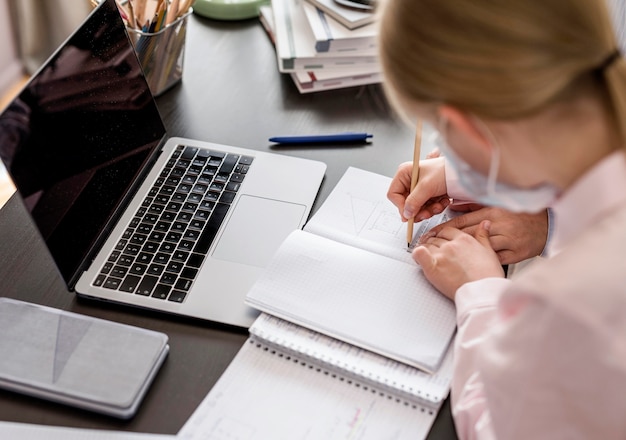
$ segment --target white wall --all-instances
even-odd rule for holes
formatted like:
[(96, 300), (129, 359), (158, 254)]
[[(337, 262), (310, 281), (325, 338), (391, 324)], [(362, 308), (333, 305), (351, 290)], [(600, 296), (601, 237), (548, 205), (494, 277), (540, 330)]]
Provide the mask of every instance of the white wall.
[(8, 0), (0, 0), (0, 97), (22, 76), (22, 65), (17, 56), (17, 52), (15, 47), (13, 33), (11, 27), (11, 23), (8, 4)]

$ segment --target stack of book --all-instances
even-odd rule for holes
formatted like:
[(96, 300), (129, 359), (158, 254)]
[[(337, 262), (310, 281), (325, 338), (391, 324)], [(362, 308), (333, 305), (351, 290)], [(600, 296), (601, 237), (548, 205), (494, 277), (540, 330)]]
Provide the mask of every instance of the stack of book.
[(271, 4), (260, 9), (260, 20), (275, 45), (279, 71), (290, 75), (300, 92), (304, 93), (377, 83), (382, 80), (381, 69), (378, 61), (376, 44), (378, 31), (375, 12), (356, 9), (341, 5), (335, 0), (271, 0)]

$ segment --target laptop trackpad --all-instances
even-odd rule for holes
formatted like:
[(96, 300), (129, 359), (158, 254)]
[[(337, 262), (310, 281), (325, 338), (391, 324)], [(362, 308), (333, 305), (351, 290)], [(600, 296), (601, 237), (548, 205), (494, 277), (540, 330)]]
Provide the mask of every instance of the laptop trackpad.
[(260, 267), (265, 267), (284, 239), (293, 231), (299, 228), (304, 221), (303, 217), (306, 209), (304, 205), (244, 195), (239, 199), (214, 252), (213, 257), (218, 259)]

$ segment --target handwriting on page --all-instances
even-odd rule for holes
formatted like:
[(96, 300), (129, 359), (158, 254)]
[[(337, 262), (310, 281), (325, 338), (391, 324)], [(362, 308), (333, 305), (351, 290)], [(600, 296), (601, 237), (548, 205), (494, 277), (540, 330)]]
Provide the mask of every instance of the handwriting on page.
[(334, 439), (360, 439), (364, 440), (425, 438), (434, 420), (435, 415), (401, 401), (381, 396), (377, 391), (360, 385), (294, 357), (279, 354), (262, 345), (248, 341), (212, 390), (178, 434), (179, 438), (185, 440), (249, 440), (263, 438), (298, 440), (315, 438)]

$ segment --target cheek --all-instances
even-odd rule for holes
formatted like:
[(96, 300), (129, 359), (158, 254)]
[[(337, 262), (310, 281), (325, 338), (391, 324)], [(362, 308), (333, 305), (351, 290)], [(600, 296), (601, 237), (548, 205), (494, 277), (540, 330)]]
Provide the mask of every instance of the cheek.
[(452, 149), (454, 154), (474, 170), (486, 176), (488, 175), (491, 161), (491, 157), (490, 154), (485, 155), (485, 148), (474, 145), (469, 141), (458, 136), (456, 139), (449, 139), (449, 143), (448, 148)]
[(481, 155), (466, 149), (462, 153), (461, 158), (473, 168), (476, 171), (484, 175), (488, 177), (489, 171), (490, 162)]

